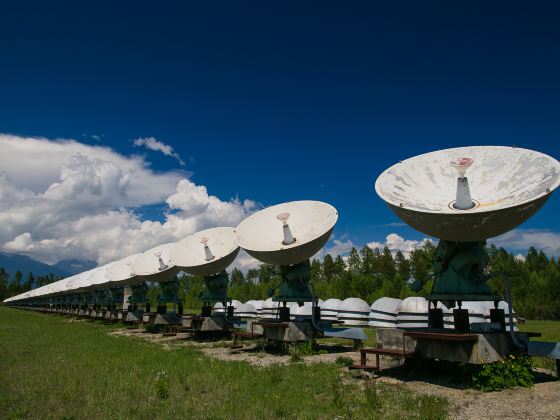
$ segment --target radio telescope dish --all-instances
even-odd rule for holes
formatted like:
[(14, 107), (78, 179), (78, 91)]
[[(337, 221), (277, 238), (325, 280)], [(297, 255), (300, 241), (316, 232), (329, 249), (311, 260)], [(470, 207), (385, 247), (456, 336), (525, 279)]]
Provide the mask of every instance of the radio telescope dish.
[[(45, 292), (45, 286), (43, 286), (32, 290), (34, 298), (35, 297), (43, 296)], [(17, 299), (17, 296), (16, 297)]]
[(85, 289), (90, 284), (88, 280), (94, 271), (99, 268), (93, 268), (93, 269), (83, 272), (68, 278), (68, 285), (67, 283), (68, 290), (70, 290), (74, 293)]
[(139, 253), (124, 258), (113, 263), (108, 267), (105, 273), (106, 278), (110, 286), (124, 286), (137, 283), (142, 279), (136, 279), (136, 275), (132, 269), (132, 264), (135, 259), (143, 254)]
[(57, 285), (56, 292), (59, 294), (69, 294), (74, 292), (72, 288), (70, 286), (70, 281), (73, 277), (74, 276), (67, 278), (66, 278), (60, 281), (61, 282)]
[(48, 285), (43, 286), (43, 290), (41, 291), (41, 295), (46, 297), (47, 296), (50, 294), (52, 287), (50, 284)]
[(68, 290), (68, 284), (69, 280), (73, 277), (69, 277), (52, 283), (51, 284), (47, 286), (49, 287), (47, 291), (48, 295), (56, 295), (61, 294)]
[(98, 267), (92, 271), (85, 281), (86, 285), (85, 289), (92, 290), (103, 289), (107, 287), (106, 271), (108, 267), (112, 264), (111, 263)]
[(62, 280), (59, 280), (48, 285), (47, 293), (50, 295), (53, 295), (61, 291), (61, 284)]
[(174, 265), (179, 266), (181, 270), (189, 274), (207, 276), (218, 273), (228, 267), (235, 259), (240, 249), (238, 243), (235, 229), (230, 227), (218, 227), (201, 231), (188, 236), (177, 243), (172, 249), (170, 255), (171, 261)]
[(70, 277), (66, 279), (66, 287), (67, 291), (73, 293), (77, 293), (77, 291), (85, 289), (85, 287), (90, 285), (88, 280), (90, 276), (97, 268), (92, 269)]
[(337, 210), (332, 206), (326, 203), (317, 201), (292, 201), (269, 207), (251, 215), (239, 224), (237, 231), (239, 245), (255, 258), (266, 263), (280, 265), (293, 265), (306, 260), (316, 254), (328, 240), (338, 218)]
[(145, 280), (153, 282), (163, 282), (171, 280), (180, 270), (171, 262), (170, 255), (171, 250), (175, 245), (175, 243), (167, 243), (169, 244), (159, 245), (144, 252), (134, 259), (131, 265), (132, 271), (138, 276), (143, 278), (139, 280)]
[(464, 242), (480, 241), (497, 236), (515, 228), (536, 213), (560, 184), (560, 162), (545, 154), (527, 149), (499, 146), (473, 146), (447, 149), (420, 155), (395, 164), (380, 175), (375, 184), (376, 192), (399, 218), (415, 229), (425, 234), (449, 241)]

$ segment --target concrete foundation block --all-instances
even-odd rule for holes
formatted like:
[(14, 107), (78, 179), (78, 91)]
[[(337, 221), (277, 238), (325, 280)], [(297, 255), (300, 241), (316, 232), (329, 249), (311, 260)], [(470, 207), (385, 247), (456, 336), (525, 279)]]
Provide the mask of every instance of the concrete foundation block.
[(173, 312), (167, 312), (163, 314), (156, 314), (155, 318), (154, 319), (154, 324), (157, 325), (176, 325), (178, 322), (178, 316)]
[(252, 332), (255, 334), (263, 334), (264, 332), (263, 327), (260, 325), (253, 325), (258, 321), (249, 319), (247, 321), (247, 332)]
[(402, 350), (404, 341), (404, 348), (406, 352), (414, 352), (416, 349), (416, 340), (410, 337), (403, 336), (404, 330), (395, 328), (376, 328), (376, 340), (378, 347), (392, 349)]
[[(403, 342), (406, 352), (414, 352), (418, 356), (424, 358), (474, 364), (484, 364), (499, 361), (516, 350), (511, 337), (505, 332), (493, 332), (471, 333), (477, 338), (473, 340), (455, 340), (431, 338), (416, 338), (405, 336), (406, 330), (393, 328), (378, 328), (376, 332), (378, 347), (392, 349), (403, 349)], [(449, 335), (448, 330), (443, 335)]]
[(273, 323), (266, 325), (266, 324), (262, 326), (265, 339), (286, 342), (292, 342), (305, 341), (313, 339), (320, 338), (318, 334), (314, 329), (310, 321), (293, 321), (288, 323), (287, 327), (274, 326)]
[(204, 317), (191, 319), (191, 328), (198, 331), (202, 332), (223, 331), (228, 331), (232, 329), (231, 323), (227, 322), (224, 316), (212, 316), (208, 317)]

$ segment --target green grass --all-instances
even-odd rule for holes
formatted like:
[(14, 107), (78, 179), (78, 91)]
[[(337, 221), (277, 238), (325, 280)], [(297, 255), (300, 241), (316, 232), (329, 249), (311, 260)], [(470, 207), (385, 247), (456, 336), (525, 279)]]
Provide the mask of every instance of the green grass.
[[(318, 344), (325, 343), (331, 343), (339, 345), (347, 346), (352, 347), (353, 343), (352, 340), (345, 339), (334, 337), (328, 337), (317, 340)], [(367, 336), (367, 339), (363, 343), (363, 347), (375, 347), (376, 341), (376, 330), (371, 328), (363, 328), (363, 330)]]
[(242, 362), (226, 362), (207, 358), (193, 348), (177, 347), (167, 350), (139, 339), (111, 336), (107, 334), (115, 326), (104, 326), (99, 323), (69, 322), (67, 318), (0, 307), (0, 418), (151, 418), (351, 418), (444, 418), (447, 414), (447, 401), (443, 398), (416, 395), (402, 387), (365, 382), (350, 380), (348, 375), (335, 364), (304, 365), (300, 363), (266, 368), (257, 368)]
[(549, 321), (527, 320), (525, 324), (519, 325), (520, 332), (521, 331), (538, 332), (542, 333), (542, 337), (538, 338), (532, 338), (532, 340), (560, 342), (560, 321)]
[[(538, 341), (545, 341), (560, 342), (560, 321), (527, 320), (525, 324), (519, 325), (520, 331), (534, 332), (538, 332), (542, 333), (542, 337), (531, 338), (531, 340)], [(532, 359), (535, 367), (543, 368), (551, 372), (556, 372), (556, 363), (554, 359), (551, 359), (539, 357), (533, 357)]]

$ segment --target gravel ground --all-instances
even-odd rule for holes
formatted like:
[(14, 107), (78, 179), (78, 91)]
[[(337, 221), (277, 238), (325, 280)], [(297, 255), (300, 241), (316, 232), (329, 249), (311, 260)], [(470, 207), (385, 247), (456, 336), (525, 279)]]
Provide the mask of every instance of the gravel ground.
[(429, 383), (422, 381), (415, 381), (405, 382), (392, 378), (383, 377), (379, 379), (389, 383), (400, 384), (416, 392), (447, 397), (451, 405), (450, 417), (456, 419), (560, 419), (560, 381), (553, 381), (537, 383), (531, 388), (518, 388), (495, 392), (486, 393), (470, 389), (457, 389)]

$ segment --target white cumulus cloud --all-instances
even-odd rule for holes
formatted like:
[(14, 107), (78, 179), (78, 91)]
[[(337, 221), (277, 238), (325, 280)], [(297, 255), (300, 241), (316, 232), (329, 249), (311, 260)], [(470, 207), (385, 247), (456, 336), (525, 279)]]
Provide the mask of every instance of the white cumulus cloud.
[(489, 242), (499, 247), (502, 247), (508, 250), (521, 251), (526, 252), (530, 247), (534, 247), (538, 250), (542, 250), (547, 254), (551, 256), (560, 256), (560, 233), (545, 229), (523, 229), (519, 228), (506, 233), (495, 238), (490, 239)]
[(179, 154), (174, 151), (173, 147), (160, 141), (153, 137), (147, 137), (143, 138), (138, 138), (133, 141), (133, 145), (137, 147), (144, 147), (150, 150), (160, 152), (167, 156), (174, 157), (182, 167), (186, 164), (181, 158)]
[(327, 249), (326, 252), (327, 253), (334, 257), (340, 255), (344, 255), (348, 254), (355, 245), (351, 240), (341, 241), (343, 240), (334, 239), (332, 242), (332, 246)]
[(336, 239), (334, 235), (332, 235), (330, 241), (313, 256), (310, 258), (321, 260), (328, 254), (335, 258), (340, 255), (344, 259), (346, 255), (350, 252), (353, 247), (358, 248), (350, 239), (344, 240)]
[(370, 248), (383, 250), (386, 245), (392, 253), (395, 254), (399, 251), (407, 258), (413, 250), (417, 249), (422, 247), (426, 241), (431, 241), (428, 237), (420, 241), (416, 240), (407, 240), (395, 233), (388, 234), (386, 237), (385, 243), (377, 242), (371, 242), (367, 244)]
[[(408, 240), (395, 233), (392, 233), (386, 236), (386, 240), (384, 243), (375, 241), (365, 244), (372, 249), (378, 248), (381, 252), (386, 245), (394, 255), (400, 250), (407, 259), (413, 250), (420, 248), (424, 245), (425, 241), (432, 241), (428, 237), (420, 241), (416, 240)], [(339, 254), (346, 263), (348, 255), (352, 248), (356, 248), (358, 251), (364, 246), (355, 243), (349, 239), (345, 240), (333, 239), (316, 254), (311, 258), (323, 259), (325, 255), (329, 254), (335, 259)]]
[(170, 171), (163, 173), (157, 173), (150, 169), (149, 163), (139, 156), (125, 156), (116, 152), (108, 147), (87, 145), (71, 139), (51, 140), (39, 137), (28, 137), (0, 134), (0, 172), (5, 172), (15, 185), (19, 188), (25, 188), (37, 193), (44, 193), (52, 184), (61, 182), (61, 168), (66, 167), (66, 171), (81, 171), (71, 161), (81, 158), (93, 164), (110, 166), (117, 169), (124, 183), (128, 177), (127, 196), (122, 198), (124, 206), (137, 206), (162, 202), (173, 192), (178, 181), (186, 175), (180, 171)]
[[(107, 147), (85, 145), (73, 140), (51, 140), (43, 138), (27, 138), (0, 134), (0, 249), (7, 252), (24, 254), (49, 264), (64, 259), (94, 260), (102, 264), (136, 253), (165, 242), (176, 241), (198, 230), (216, 226), (235, 226), (258, 206), (255, 201), (235, 198), (224, 200), (210, 194), (204, 186), (195, 184), (180, 172), (155, 173), (141, 156), (125, 156)], [(167, 209), (162, 220), (142, 220), (139, 213), (144, 205), (167, 203)]]
[(230, 269), (237, 268), (245, 274), (251, 269), (258, 268), (261, 262), (256, 259), (247, 253), (245, 250), (241, 249), (235, 261), (230, 267)]

